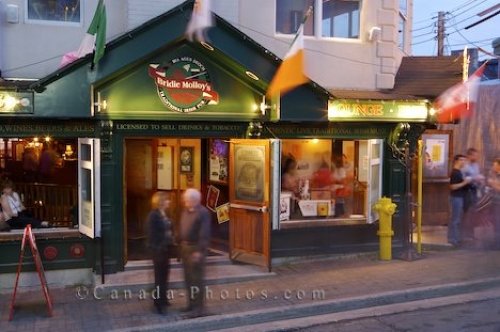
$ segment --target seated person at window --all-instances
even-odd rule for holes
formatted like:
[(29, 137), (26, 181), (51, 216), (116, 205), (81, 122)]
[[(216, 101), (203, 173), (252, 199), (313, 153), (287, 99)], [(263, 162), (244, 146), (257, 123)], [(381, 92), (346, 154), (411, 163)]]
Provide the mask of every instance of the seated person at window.
[(1, 205), (5, 219), (5, 221), (9, 224), (10, 228), (15, 229), (22, 229), (29, 224), (34, 228), (44, 227), (48, 227), (48, 222), (45, 221), (43, 222), (35, 218), (26, 210), (21, 201), (18, 193), (13, 190), (13, 182), (10, 180), (5, 180), (2, 185)]
[(333, 167), (331, 175), (332, 181), (333, 183), (331, 187), (332, 192), (332, 196), (335, 197), (335, 217), (341, 217), (345, 216), (345, 199), (351, 194), (352, 190), (348, 180), (347, 172), (344, 163), (344, 158), (341, 156), (334, 158), (332, 162)]
[(293, 156), (288, 156), (284, 163), (281, 186), (282, 191), (287, 191), (292, 193), (291, 202), (291, 212), (294, 213), (295, 209), (296, 202), (300, 199), (300, 185), (299, 178), (297, 172), (297, 162)]
[(294, 157), (289, 157), (285, 160), (284, 164), (282, 178), (282, 191), (288, 191), (292, 192), (295, 197), (299, 197), (299, 178), (297, 172), (297, 163)]

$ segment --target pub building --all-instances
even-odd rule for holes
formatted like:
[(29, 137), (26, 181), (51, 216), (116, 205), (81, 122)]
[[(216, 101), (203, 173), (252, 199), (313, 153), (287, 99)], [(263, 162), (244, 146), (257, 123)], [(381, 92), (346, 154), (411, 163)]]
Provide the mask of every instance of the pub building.
[[(146, 222), (151, 195), (158, 190), (167, 192), (172, 202), (169, 213), (176, 230), (181, 206), (181, 195), (186, 188), (195, 187), (203, 193), (203, 202), (212, 212), (212, 249), (227, 252), (229, 259), (271, 268), (272, 260), (285, 257), (378, 250), (377, 216), (371, 207), (383, 194), (399, 205), (394, 218), (394, 246), (401, 247), (403, 241), (405, 177), (405, 167), (390, 148), (389, 137), (409, 123), (407, 135), (414, 143), (429, 122), (427, 101), (389, 95), (365, 100), (338, 98), (313, 82), (301, 86), (275, 100), (264, 97), (267, 87), (280, 63), (277, 57), (219, 17), (208, 33), (209, 41), (202, 43), (186, 41), (184, 34), (191, 7), (189, 1), (108, 43), (105, 55), (93, 69), (89, 55), (38, 81), (10, 86), (4, 83), (0, 96), (17, 102), (2, 106), (0, 130), (3, 175), (12, 178), (27, 207), (39, 218), (53, 223), (51, 228), (34, 230), (46, 270), (65, 270), (65, 278), (83, 278), (94, 273), (122, 272), (129, 261), (148, 258), (145, 248)], [(52, 146), (56, 161), (52, 176), (42, 180), (37, 172), (30, 180), (22, 166), (27, 151), (33, 150), (37, 161), (48, 146)], [(20, 232), (13, 231), (0, 233), (0, 272), (15, 272), (20, 244)]]

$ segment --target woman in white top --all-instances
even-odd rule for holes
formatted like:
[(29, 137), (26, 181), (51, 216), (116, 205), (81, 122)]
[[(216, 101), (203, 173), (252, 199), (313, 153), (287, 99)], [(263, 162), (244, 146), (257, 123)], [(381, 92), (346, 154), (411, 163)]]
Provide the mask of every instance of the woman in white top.
[(27, 211), (22, 203), (18, 193), (13, 190), (13, 182), (10, 180), (5, 180), (2, 186), (3, 187), (1, 199), (1, 204), (5, 220), (9, 225), (13, 229), (23, 229), (26, 225), (30, 224), (34, 228), (43, 227), (47, 227), (47, 222), (42, 223), (41, 221), (37, 219), (32, 217), (30, 213)]

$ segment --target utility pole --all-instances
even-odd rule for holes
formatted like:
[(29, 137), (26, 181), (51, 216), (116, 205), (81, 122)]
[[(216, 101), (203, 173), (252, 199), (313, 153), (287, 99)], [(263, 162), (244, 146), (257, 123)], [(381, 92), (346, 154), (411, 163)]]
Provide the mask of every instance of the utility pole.
[(439, 56), (443, 56), (444, 54), (444, 46), (445, 30), (444, 19), (445, 13), (441, 11), (438, 13), (437, 32), (438, 50), (437, 55)]

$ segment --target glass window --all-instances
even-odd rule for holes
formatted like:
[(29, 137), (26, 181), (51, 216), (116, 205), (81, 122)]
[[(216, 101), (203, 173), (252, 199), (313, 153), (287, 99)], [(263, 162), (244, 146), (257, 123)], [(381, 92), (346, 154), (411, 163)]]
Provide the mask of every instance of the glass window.
[[(372, 203), (380, 196), (381, 178), (381, 142), (377, 140), (341, 140), (319, 139), (284, 139), (282, 143), (281, 168), (280, 219), (282, 227), (295, 227), (299, 225), (315, 225), (314, 221), (332, 225), (361, 224), (375, 220), (371, 214)], [(293, 223), (286, 223), (289, 219)]]
[(405, 41), (406, 29), (408, 13), (408, 7), (407, 0), (400, 0), (399, 3), (399, 13), (398, 34), (398, 47), (403, 50), (405, 45)]
[[(48, 221), (52, 227), (72, 227), (75, 220), (75, 207), (78, 203), (77, 198), (77, 187), (78, 181), (77, 166), (76, 139), (46, 136), (41, 135), (28, 137), (0, 137), (0, 177), (8, 178), (14, 182), (16, 191), (22, 199), (24, 207), (30, 212), (32, 217), (38, 220)], [(7, 123), (7, 127), (12, 126)], [(15, 124), (11, 127), (19, 126)]]
[(28, 20), (61, 22), (81, 23), (80, 0), (27, 0), (27, 16)]
[[(283, 34), (295, 34), (300, 26), (309, 7), (313, 6), (313, 14), (314, 12), (314, 4), (315, 0), (277, 0), (276, 13), (276, 32)], [(304, 35), (314, 35), (314, 20), (311, 16), (306, 22), (304, 29)]]
[(399, 8), (400, 13), (406, 17), (407, 17), (407, 8), (408, 10), (407, 0), (400, 0), (399, 2), (400, 10)]
[(398, 46), (400, 49), (404, 49), (405, 40), (406, 26), (406, 20), (400, 15), (399, 21), (398, 36)]
[(322, 9), (322, 36), (325, 37), (354, 38), (359, 38), (360, 22), (360, 2), (358, 1), (323, 0)]

